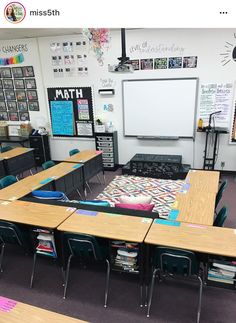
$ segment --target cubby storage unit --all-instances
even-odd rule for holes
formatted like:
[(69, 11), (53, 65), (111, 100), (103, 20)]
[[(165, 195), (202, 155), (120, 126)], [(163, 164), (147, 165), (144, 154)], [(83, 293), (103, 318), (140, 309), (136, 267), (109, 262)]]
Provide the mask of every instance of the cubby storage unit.
[(103, 160), (103, 164), (104, 170), (116, 170), (118, 167), (118, 146), (117, 135), (117, 131), (115, 131), (110, 133), (106, 132), (99, 133), (99, 132), (95, 133), (96, 149), (102, 151), (103, 151), (103, 156), (102, 154)]
[(31, 135), (30, 137), (29, 135), (30, 147), (33, 148), (34, 148), (35, 162), (36, 166), (40, 166), (45, 162), (51, 159), (50, 153), (49, 140), (48, 136), (46, 135), (39, 135), (35, 136)]

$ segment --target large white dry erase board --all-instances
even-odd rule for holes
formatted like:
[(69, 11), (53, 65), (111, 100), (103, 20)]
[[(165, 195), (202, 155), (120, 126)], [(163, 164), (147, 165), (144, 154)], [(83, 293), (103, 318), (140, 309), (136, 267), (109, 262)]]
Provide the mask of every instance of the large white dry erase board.
[(124, 136), (163, 137), (194, 137), (195, 122), (198, 78), (185, 78), (181, 79), (157, 79), (123, 80), (123, 104), (124, 132)]

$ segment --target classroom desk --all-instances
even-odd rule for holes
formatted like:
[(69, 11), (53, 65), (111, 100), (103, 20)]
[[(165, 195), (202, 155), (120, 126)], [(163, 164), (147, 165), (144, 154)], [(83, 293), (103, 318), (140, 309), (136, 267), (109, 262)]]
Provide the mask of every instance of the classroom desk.
[(1, 303), (0, 307), (3, 307), (9, 311), (4, 310), (0, 309), (0, 323), (7, 323), (5, 322), (12, 323), (87, 323), (84, 321), (74, 318), (60, 314), (37, 307), (26, 304), (25, 303), (17, 302), (8, 298), (0, 297), (0, 301)]
[(212, 192), (206, 193), (208, 192), (190, 191), (190, 190), (186, 193), (176, 193), (176, 199), (174, 204), (176, 209), (179, 210), (179, 213), (176, 220), (178, 221), (185, 222), (200, 224), (209, 225), (213, 225), (214, 220), (215, 200), (216, 194)]
[(104, 175), (104, 172), (103, 167), (102, 152), (98, 152), (95, 150), (86, 150), (78, 153), (64, 160), (66, 162), (80, 163), (83, 164), (84, 180), (87, 181), (91, 178), (98, 174), (98, 173), (102, 171)]
[(6, 172), (6, 174), (11, 175), (16, 175), (30, 169), (30, 168), (35, 167), (35, 162), (33, 149), (31, 148), (18, 147), (3, 153), (0, 153), (0, 158), (3, 159)]
[(195, 170), (194, 170), (190, 170), (185, 180), (185, 182), (190, 184), (190, 191), (195, 190), (193, 191), (204, 192), (210, 192), (217, 193), (218, 191), (219, 184), (220, 172), (218, 171)]
[(109, 239), (122, 240), (139, 243), (142, 243), (146, 234), (147, 233), (152, 222), (152, 219), (130, 216), (109, 213), (105, 213), (93, 211), (83, 210), (78, 210), (73, 214), (64, 222), (57, 228), (60, 231), (78, 233), (85, 234), (89, 234), (94, 236), (101, 237)]
[[(1, 190), (0, 191), (0, 200), (10, 200), (8, 201), (16, 200), (30, 193), (34, 190), (40, 189), (49, 190), (54, 190), (55, 186), (58, 189), (64, 188), (66, 190), (71, 191), (71, 185), (78, 187), (81, 183), (82, 174), (81, 167), (78, 167), (77, 164), (71, 163), (61, 163), (46, 170), (40, 172), (32, 176), (29, 176)], [(64, 178), (67, 177), (68, 181)], [(56, 184), (54, 185), (57, 181), (58, 185)], [(72, 184), (71, 181), (71, 176), (72, 178)]]
[(152, 225), (145, 239), (145, 243), (154, 245), (178, 248), (183, 249), (189, 250), (194, 252), (198, 252), (208, 254), (218, 255), (230, 257), (236, 257), (236, 233), (235, 229), (210, 226), (197, 225), (197, 224), (184, 223), (178, 222), (179, 226), (166, 225), (160, 224), (155, 223), (156, 219)]
[(12, 202), (6, 201), (0, 201), (0, 219), (7, 221), (14, 222), (26, 225), (43, 227), (50, 229), (54, 229), (58, 226), (70, 216), (75, 210), (75, 208), (70, 208), (62, 206), (58, 206), (52, 205), (35, 203), (24, 201), (16, 201)]
[(24, 146), (24, 144), (29, 141), (29, 137), (13, 136), (0, 136), (0, 144), (5, 143), (19, 143), (23, 148)]

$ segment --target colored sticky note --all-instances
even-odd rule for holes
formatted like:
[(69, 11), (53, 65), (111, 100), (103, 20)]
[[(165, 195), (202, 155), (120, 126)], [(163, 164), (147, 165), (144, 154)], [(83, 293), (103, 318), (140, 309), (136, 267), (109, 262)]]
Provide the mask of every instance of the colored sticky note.
[(176, 220), (179, 214), (179, 210), (175, 209), (172, 209), (169, 214), (168, 217), (169, 220)]
[(106, 214), (106, 215), (111, 216), (116, 216), (121, 217), (122, 215), (121, 214), (107, 213)]
[(195, 224), (189, 224), (186, 226), (190, 227), (197, 228), (208, 228), (206, 226)]
[(44, 180), (39, 183), (41, 184), (46, 184), (52, 181), (54, 179), (50, 177), (48, 178), (47, 178)]
[(82, 215), (96, 216), (98, 213), (99, 212), (87, 210), (82, 210), (80, 209), (76, 211), (77, 214)]
[(17, 302), (13, 300), (3, 297), (0, 297), (0, 310), (5, 312), (9, 312), (16, 306)]
[(161, 219), (155, 219), (154, 222), (156, 224), (161, 224), (171, 226), (180, 226), (180, 222), (176, 221), (165, 220)]
[(81, 167), (83, 165), (79, 164), (77, 164), (72, 167), (73, 168), (75, 169)]
[(70, 207), (65, 210), (67, 211), (75, 211), (77, 209), (75, 208)]
[(177, 209), (178, 205), (178, 201), (176, 201), (172, 204), (171, 208), (172, 206), (172, 209)]
[(96, 151), (97, 156), (98, 155), (103, 153), (103, 151)]
[(151, 223), (152, 221), (152, 219), (148, 218), (142, 218), (141, 222), (144, 223)]

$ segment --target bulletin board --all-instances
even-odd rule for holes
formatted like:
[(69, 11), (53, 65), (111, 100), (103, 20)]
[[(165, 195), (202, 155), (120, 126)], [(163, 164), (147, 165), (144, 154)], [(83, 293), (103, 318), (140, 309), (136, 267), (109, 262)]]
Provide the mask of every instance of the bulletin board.
[(93, 106), (92, 87), (59, 87), (57, 88), (47, 88), (50, 114), (50, 118), (52, 130), (52, 135), (55, 137), (94, 137), (94, 123)]

